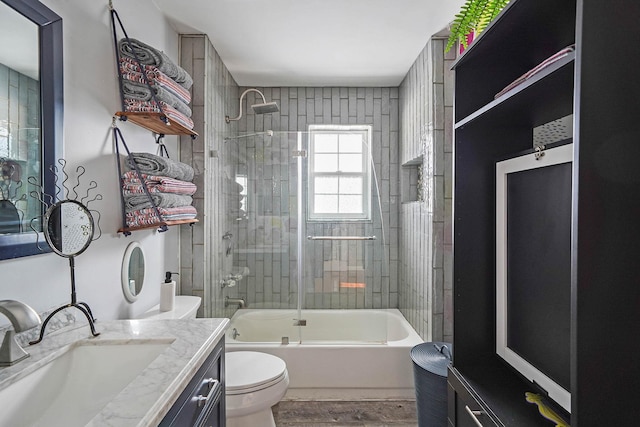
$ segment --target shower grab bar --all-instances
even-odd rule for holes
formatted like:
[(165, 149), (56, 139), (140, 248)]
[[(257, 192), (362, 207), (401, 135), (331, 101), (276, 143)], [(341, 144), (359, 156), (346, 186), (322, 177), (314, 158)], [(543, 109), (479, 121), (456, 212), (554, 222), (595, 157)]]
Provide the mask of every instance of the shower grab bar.
[(376, 240), (376, 236), (307, 236), (308, 241), (309, 240), (330, 240), (334, 241), (341, 240)]

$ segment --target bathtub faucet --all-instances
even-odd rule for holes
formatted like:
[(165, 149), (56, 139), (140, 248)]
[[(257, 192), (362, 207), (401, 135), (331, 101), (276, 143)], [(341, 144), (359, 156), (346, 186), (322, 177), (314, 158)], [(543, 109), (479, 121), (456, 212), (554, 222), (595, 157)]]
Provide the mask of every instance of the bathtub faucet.
[(225, 297), (225, 301), (224, 305), (226, 309), (229, 305), (233, 304), (237, 304), (239, 309), (245, 308), (246, 306), (245, 300), (242, 298), (231, 298), (227, 296)]

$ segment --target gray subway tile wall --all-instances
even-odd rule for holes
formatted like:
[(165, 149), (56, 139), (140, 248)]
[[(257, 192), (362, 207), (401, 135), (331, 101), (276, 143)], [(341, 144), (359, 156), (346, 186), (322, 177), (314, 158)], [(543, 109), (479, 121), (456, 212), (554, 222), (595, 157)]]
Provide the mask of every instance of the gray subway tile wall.
[(237, 291), (228, 289), (223, 292), (220, 283), (224, 275), (231, 273), (231, 259), (226, 256), (226, 241), (221, 238), (231, 227), (228, 202), (224, 196), (227, 186), (224, 161), (228, 156), (225, 151), (224, 137), (237, 127), (237, 123), (226, 124), (224, 118), (226, 114), (234, 115), (238, 108), (238, 87), (234, 80), (207, 37), (203, 35), (180, 35), (180, 65), (193, 77), (194, 83), (191, 89), (194, 129), (200, 136), (193, 141), (189, 136), (180, 136), (180, 160), (193, 166), (196, 173), (194, 180), (199, 189), (194, 196), (194, 205), (197, 209), (199, 222), (191, 226), (182, 224), (180, 231), (180, 294), (201, 296), (203, 303), (198, 313), (199, 317), (229, 317), (233, 309), (224, 307), (223, 295), (235, 296)]
[[(429, 41), (412, 66), (400, 87), (400, 158), (407, 171), (404, 175), (403, 189), (411, 193), (402, 195), (401, 216), (402, 231), (400, 245), (401, 271), (399, 279), (400, 300), (399, 308), (425, 341), (452, 341), (452, 246), (451, 242), (452, 152), (453, 74), (451, 68), (455, 55), (455, 48), (448, 53), (443, 52), (446, 40), (434, 37)], [(411, 169), (417, 164), (421, 165), (422, 185), (414, 184)], [(424, 192), (420, 196), (412, 194), (418, 187)]]
[[(238, 159), (237, 170), (245, 170), (251, 178), (248, 184), (248, 217), (246, 221), (237, 221), (234, 228), (238, 246), (233, 260), (237, 268), (247, 267), (251, 273), (238, 284), (239, 295), (246, 299), (250, 307), (278, 307), (295, 308), (298, 302), (297, 251), (297, 232), (307, 235), (375, 235), (379, 240), (351, 242), (304, 241), (304, 308), (396, 308), (398, 303), (398, 238), (399, 168), (397, 152), (398, 146), (398, 88), (311, 88), (282, 87), (278, 88), (262, 88), (268, 101), (276, 101), (280, 107), (280, 112), (267, 115), (254, 115), (249, 106), (262, 98), (253, 92), (246, 94), (245, 117), (239, 121), (239, 135), (273, 130), (275, 135), (240, 138), (234, 141), (234, 158)], [(306, 165), (302, 174), (302, 188), (298, 188), (297, 161), (291, 154), (298, 147), (298, 132), (302, 132), (301, 141), (306, 144), (308, 127), (312, 124), (363, 124), (372, 126), (372, 155), (380, 190), (380, 197), (373, 195), (373, 221), (362, 223), (304, 222), (302, 230), (298, 230), (297, 205), (299, 196), (306, 203)], [(383, 249), (381, 243), (383, 235), (388, 247)], [(365, 282), (365, 287), (347, 287)]]
[(41, 126), (40, 113), (40, 85), (38, 81), (0, 63), (0, 128), (0, 158), (15, 162), (14, 179), (9, 179), (2, 181), (0, 198), (10, 200), (15, 206), (23, 219), (34, 218), (41, 215), (39, 203), (29, 202), (26, 172), (37, 166), (40, 161), (40, 130)]

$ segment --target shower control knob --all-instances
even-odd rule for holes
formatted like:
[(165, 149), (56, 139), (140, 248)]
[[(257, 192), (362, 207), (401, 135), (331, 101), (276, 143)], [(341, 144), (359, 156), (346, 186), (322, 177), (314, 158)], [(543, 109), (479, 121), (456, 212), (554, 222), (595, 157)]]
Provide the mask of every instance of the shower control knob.
[(232, 279), (231, 279), (227, 281), (227, 286), (230, 287), (234, 287), (236, 285), (236, 281)]

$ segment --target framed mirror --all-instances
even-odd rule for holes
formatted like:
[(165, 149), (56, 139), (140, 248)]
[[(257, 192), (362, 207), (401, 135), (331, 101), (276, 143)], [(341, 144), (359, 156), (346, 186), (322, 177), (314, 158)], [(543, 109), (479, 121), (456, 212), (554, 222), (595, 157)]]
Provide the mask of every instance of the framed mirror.
[(127, 246), (123, 259), (121, 277), (121, 281), (124, 295), (128, 302), (135, 302), (137, 299), (142, 289), (144, 283), (146, 268), (145, 255), (141, 245), (137, 242), (132, 242)]
[[(43, 253), (36, 243), (43, 238), (43, 217), (46, 207), (36, 198), (29, 195), (35, 190), (42, 200), (47, 200), (44, 194), (56, 194), (55, 175), (49, 168), (59, 156), (62, 141), (63, 91), (62, 18), (36, 0), (0, 0), (0, 65), (0, 260)], [(39, 187), (26, 183), (29, 176), (34, 177)], [(39, 231), (37, 236), (30, 227), (30, 223)], [(32, 218), (39, 219), (31, 222)]]

